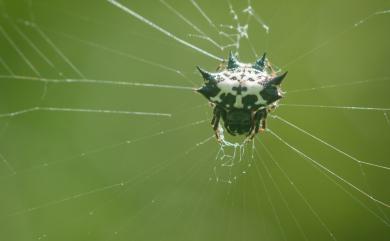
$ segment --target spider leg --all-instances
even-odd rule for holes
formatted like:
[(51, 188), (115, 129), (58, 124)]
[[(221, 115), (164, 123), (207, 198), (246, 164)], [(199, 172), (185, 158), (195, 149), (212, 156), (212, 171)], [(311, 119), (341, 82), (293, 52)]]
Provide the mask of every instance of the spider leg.
[(219, 125), (220, 117), (221, 119), (222, 110), (220, 108), (216, 107), (215, 107), (213, 112), (214, 112), (213, 118), (211, 122), (211, 124), (213, 127), (213, 129), (215, 133), (215, 135), (218, 141), (220, 141), (220, 137), (218, 129)]
[(248, 132), (247, 137), (252, 135), (252, 133), (255, 127), (255, 123), (256, 119), (255, 120), (256, 116), (256, 113), (254, 113), (253, 119), (253, 123), (250, 128)]
[(259, 125), (257, 129), (255, 131), (256, 133), (260, 131), (261, 132), (265, 131), (266, 127), (266, 119), (268, 114), (268, 110), (267, 109), (263, 109), (265, 110), (262, 110), (262, 115), (261, 120), (260, 122), (261, 126)]
[(265, 116), (261, 121), (261, 129), (260, 127), (259, 131), (262, 132), (266, 130), (266, 120), (267, 112)]
[(266, 123), (267, 111), (266, 109), (262, 109), (258, 111), (257, 111), (254, 117), (253, 124), (249, 137), (249, 139), (253, 139), (256, 134), (260, 131), (264, 131), (266, 127)]
[(216, 116), (214, 113), (211, 123), (211, 125), (214, 126), (216, 120)]
[(267, 68), (268, 66), (271, 70), (271, 74), (272, 76), (276, 76), (276, 72), (272, 66), (272, 65), (268, 60), (267, 64)]

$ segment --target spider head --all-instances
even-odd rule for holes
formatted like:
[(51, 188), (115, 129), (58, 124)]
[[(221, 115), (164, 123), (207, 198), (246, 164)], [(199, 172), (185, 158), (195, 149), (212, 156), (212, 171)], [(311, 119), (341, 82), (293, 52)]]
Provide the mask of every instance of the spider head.
[(252, 126), (252, 114), (250, 111), (242, 109), (235, 109), (227, 111), (226, 116), (224, 120), (224, 123), (225, 127), (229, 134), (234, 135), (240, 135), (249, 133), (250, 130)]

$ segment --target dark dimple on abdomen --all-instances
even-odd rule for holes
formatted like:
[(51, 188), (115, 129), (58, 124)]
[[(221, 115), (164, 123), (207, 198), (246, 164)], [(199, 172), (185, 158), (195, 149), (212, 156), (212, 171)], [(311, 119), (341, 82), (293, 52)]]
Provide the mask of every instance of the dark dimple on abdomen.
[(257, 96), (253, 95), (248, 95), (244, 97), (243, 96), (242, 102), (244, 106), (244, 107), (246, 110), (248, 106), (251, 106), (252, 109), (255, 105), (255, 104), (258, 100)]
[(220, 97), (221, 101), (220, 105), (226, 108), (226, 105), (230, 105), (227, 107), (233, 107), (234, 104), (236, 100), (236, 96), (235, 96), (230, 93), (227, 94), (223, 93)]

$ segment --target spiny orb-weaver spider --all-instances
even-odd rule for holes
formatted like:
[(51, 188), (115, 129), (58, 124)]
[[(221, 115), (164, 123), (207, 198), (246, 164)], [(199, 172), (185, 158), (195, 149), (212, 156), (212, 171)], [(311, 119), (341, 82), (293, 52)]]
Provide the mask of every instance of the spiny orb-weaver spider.
[(227, 64), (222, 70), (216, 73), (211, 73), (197, 67), (204, 79), (205, 83), (202, 87), (195, 90), (208, 99), (214, 108), (213, 113), (213, 117), (211, 122), (217, 139), (220, 141), (219, 124), (221, 116), (224, 123), (225, 128), (232, 136), (246, 134), (247, 138), (252, 139), (260, 131), (265, 130), (267, 114), (276, 107), (278, 100), (284, 96), (280, 86), (287, 72), (277, 75), (270, 64), (265, 54), (253, 64), (240, 63), (235, 55), (230, 52)]

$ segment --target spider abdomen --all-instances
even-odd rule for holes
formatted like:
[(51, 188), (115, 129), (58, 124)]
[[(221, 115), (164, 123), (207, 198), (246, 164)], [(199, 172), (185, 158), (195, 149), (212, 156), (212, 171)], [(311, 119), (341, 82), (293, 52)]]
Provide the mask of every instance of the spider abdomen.
[(258, 71), (251, 67), (239, 67), (233, 70), (227, 69), (221, 72), (212, 74), (211, 73), (212, 79), (206, 79), (206, 84), (201, 88), (197, 90), (202, 94), (211, 102), (223, 108), (232, 109), (230, 108), (255, 110), (263, 106), (271, 104), (282, 97), (280, 91), (272, 91), (273, 86), (270, 84), (274, 78), (271, 75), (264, 71)]

